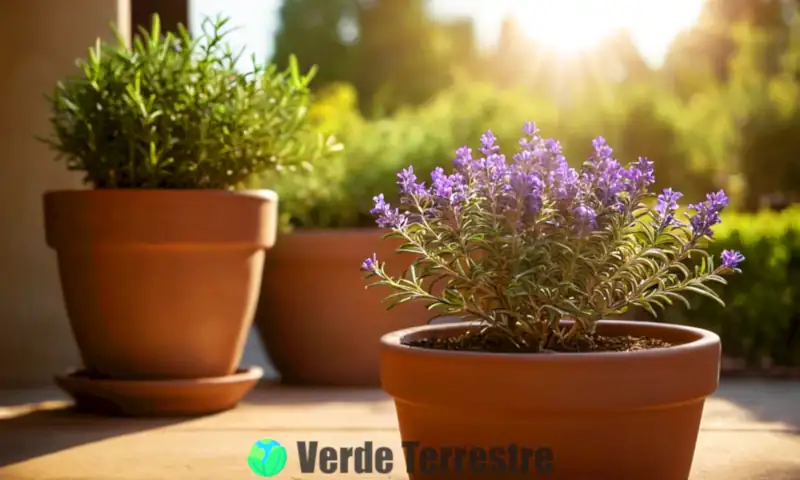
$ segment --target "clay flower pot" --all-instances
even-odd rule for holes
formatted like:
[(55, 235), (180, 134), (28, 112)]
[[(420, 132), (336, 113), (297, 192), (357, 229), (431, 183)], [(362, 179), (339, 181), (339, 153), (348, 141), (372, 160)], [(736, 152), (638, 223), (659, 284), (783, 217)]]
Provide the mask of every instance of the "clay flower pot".
[(394, 240), (381, 240), (386, 231), (369, 228), (365, 229), (298, 230), (280, 238), (275, 247), (266, 256), (262, 289), (256, 320), (261, 337), (269, 356), (285, 383), (292, 384), (346, 386), (378, 386), (380, 382), (380, 337), (391, 331), (425, 324), (435, 315), (418, 303), (406, 303), (389, 310), (383, 300), (389, 291), (384, 287), (366, 288), (359, 266), (364, 259), (376, 252), (380, 259), (387, 262), (387, 268), (399, 274), (409, 263), (411, 255), (393, 253), (402, 242)]
[[(686, 480), (689, 476), (705, 398), (717, 390), (720, 361), (720, 341), (717, 335), (701, 329), (665, 324), (605, 320), (597, 325), (600, 334), (646, 336), (663, 339), (679, 346), (622, 353), (537, 354), (502, 354), (441, 351), (403, 346), (406, 340), (452, 336), (464, 332), (468, 324), (425, 326), (392, 333), (382, 337), (382, 387), (394, 397), (403, 442), (418, 442), (417, 453), (430, 446), (429, 456), (445, 451), (447, 447), (478, 447), (485, 453), (496, 447), (506, 462), (511, 458), (508, 445), (531, 449), (530, 473), (518, 474), (492, 466), (503, 465), (489, 458), (485, 474), (471, 468), (468, 455), (460, 474), (452, 467), (426, 474), (418, 456), (410, 479), (543, 478), (557, 480), (610, 479)], [(537, 453), (544, 469), (551, 468), (549, 474), (536, 475)]]
[(278, 197), (271, 191), (240, 192), (192, 190), (86, 190), (50, 192), (43, 195), (47, 242), (57, 253), (61, 283), (68, 316), (85, 365), (93, 374), (120, 379), (188, 379), (222, 377), (236, 372), (257, 303), (265, 250), (275, 243)]

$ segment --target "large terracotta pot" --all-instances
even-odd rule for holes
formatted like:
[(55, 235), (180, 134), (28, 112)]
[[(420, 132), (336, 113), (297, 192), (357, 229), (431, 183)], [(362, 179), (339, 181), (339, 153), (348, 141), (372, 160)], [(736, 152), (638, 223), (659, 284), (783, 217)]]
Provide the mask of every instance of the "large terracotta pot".
[(90, 372), (119, 379), (178, 379), (228, 376), (236, 371), (253, 317), (259, 292), (265, 250), (276, 242), (277, 195), (270, 191), (235, 192), (191, 190), (86, 190), (50, 192), (43, 196), (47, 242), (57, 253), (62, 288), (68, 316), (85, 365)]
[(385, 231), (377, 229), (298, 230), (281, 238), (266, 257), (263, 282), (256, 322), (268, 354), (285, 384), (344, 386), (378, 386), (380, 382), (380, 339), (383, 334), (400, 329), (424, 324), (435, 315), (420, 303), (406, 303), (389, 310), (382, 300), (392, 292), (385, 287), (377, 286), (366, 289), (367, 282), (359, 268), (365, 258), (376, 252), (379, 259), (387, 262), (387, 269), (394, 274), (400, 274), (413, 259), (412, 255), (393, 253), (402, 242), (383, 238)]
[[(656, 337), (680, 345), (668, 348), (620, 353), (540, 354), (501, 354), (443, 351), (409, 347), (403, 344), (408, 340), (451, 336), (465, 332), (466, 324), (426, 326), (391, 333), (382, 338), (382, 383), (384, 390), (394, 397), (402, 441), (420, 445), (414, 448), (410, 480), (429, 479), (446, 480), (524, 478), (615, 480), (630, 479), (665, 480), (686, 480), (689, 476), (705, 398), (717, 390), (720, 361), (720, 341), (717, 335), (700, 329), (664, 324), (605, 320), (598, 325), (600, 334)], [(421, 467), (419, 454), (425, 446), (432, 448), (427, 457), (457, 447), (477, 447), (476, 452), (489, 452), (486, 473), (471, 468), (468, 454), (459, 474), (454, 467), (426, 474)], [(512, 458), (511, 445), (516, 446), (519, 463), (523, 449), (529, 449), (529, 473), (523, 474), (491, 468)]]

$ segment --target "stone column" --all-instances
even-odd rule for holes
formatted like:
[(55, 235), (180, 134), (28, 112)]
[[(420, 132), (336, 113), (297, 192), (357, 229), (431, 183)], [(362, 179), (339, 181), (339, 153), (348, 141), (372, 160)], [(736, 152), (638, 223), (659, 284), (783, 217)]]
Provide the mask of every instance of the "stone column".
[(48, 148), (34, 139), (34, 135), (48, 135), (48, 107), (43, 98), (63, 76), (76, 72), (75, 60), (85, 56), (97, 37), (112, 38), (110, 24), (115, 23), (126, 38), (130, 33), (130, 0), (3, 0), (0, 4), (0, 100), (0, 235), (0, 387), (25, 387), (51, 384), (53, 374), (80, 363), (63, 304), (54, 252), (46, 246), (44, 238), (41, 194), (47, 190), (82, 188), (81, 175), (67, 172), (63, 163), (57, 163)]

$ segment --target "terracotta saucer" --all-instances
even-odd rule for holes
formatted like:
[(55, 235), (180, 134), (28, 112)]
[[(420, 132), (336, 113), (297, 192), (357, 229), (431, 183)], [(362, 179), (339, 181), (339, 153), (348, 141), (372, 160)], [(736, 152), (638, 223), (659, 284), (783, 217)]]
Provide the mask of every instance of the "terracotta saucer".
[(56, 384), (74, 398), (77, 409), (93, 412), (116, 415), (137, 416), (194, 416), (210, 414), (233, 408), (256, 384), (263, 374), (263, 369), (255, 366), (245, 369), (241, 369), (229, 376), (212, 378), (169, 380), (117, 380), (91, 377), (85, 370), (74, 369), (55, 377)]

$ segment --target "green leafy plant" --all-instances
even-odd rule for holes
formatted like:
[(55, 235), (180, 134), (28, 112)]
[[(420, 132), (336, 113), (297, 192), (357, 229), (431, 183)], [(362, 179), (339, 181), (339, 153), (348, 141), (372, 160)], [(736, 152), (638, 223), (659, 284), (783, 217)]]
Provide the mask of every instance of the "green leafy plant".
[(48, 100), (52, 109), (51, 125), (55, 136), (44, 139), (66, 162), (68, 169), (85, 172), (85, 181), (98, 188), (228, 189), (243, 186), (251, 177), (267, 171), (309, 170), (318, 158), (337, 148), (337, 143), (316, 133), (307, 118), (310, 102), (309, 84), (315, 69), (301, 75), (294, 57), (285, 71), (278, 71), (274, 65), (260, 65), (252, 58), (252, 67), (243, 72), (236, 68), (242, 53), (235, 54), (225, 42), (228, 19), (204, 20), (201, 34), (194, 39), (182, 25), (177, 35), (169, 32), (162, 36), (159, 18), (155, 15), (150, 32), (141, 28), (130, 49), (117, 31), (117, 43), (104, 43), (99, 39), (86, 60), (79, 62), (83, 75), (69, 78), (59, 83)]
[(442, 314), (480, 322), (481, 328), (457, 340), (459, 349), (475, 349), (491, 344), (503, 351), (529, 352), (615, 350), (621, 346), (595, 332), (597, 321), (624, 313), (632, 305), (651, 312), (677, 302), (690, 305), (684, 294), (695, 293), (723, 303), (709, 284), (726, 284), (723, 275), (734, 273), (744, 258), (737, 250), (722, 251), (720, 264), (704, 249), (728, 201), (724, 191), (708, 194), (705, 201), (688, 207), (696, 212), (685, 220), (678, 219), (678, 201), (682, 195), (668, 187), (649, 204), (649, 186), (654, 183), (653, 163), (643, 158), (623, 168), (602, 136), (594, 140), (594, 153), (579, 170), (569, 167), (558, 141), (542, 138), (534, 124), (526, 123), (520, 146), (512, 161), (506, 160), (490, 131), (481, 137), (480, 157), (465, 146), (458, 150), (451, 175), (439, 168), (432, 173), (430, 186), (420, 182), (411, 167), (397, 174), (401, 200), (396, 208), (386, 202), (383, 195), (376, 196), (373, 212), (380, 227), (392, 229), (389, 236), (405, 240), (399, 250), (417, 255), (405, 273), (397, 278), (385, 272), (383, 262), (373, 256), (361, 265), (375, 284), (390, 287), (392, 304), (421, 300)]

